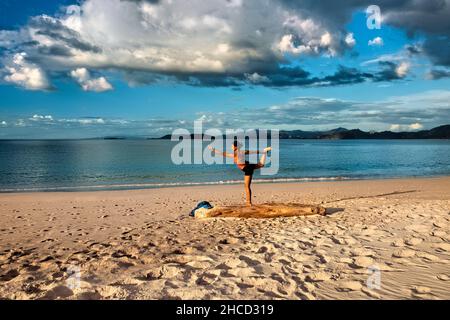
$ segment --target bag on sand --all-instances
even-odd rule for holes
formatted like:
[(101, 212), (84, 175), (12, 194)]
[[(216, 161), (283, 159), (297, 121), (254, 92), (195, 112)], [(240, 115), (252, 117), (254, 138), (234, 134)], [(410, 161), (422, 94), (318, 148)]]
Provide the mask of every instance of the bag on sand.
[(203, 201), (199, 203), (198, 203), (196, 207), (191, 211), (189, 215), (193, 217), (198, 217), (204, 215), (208, 210), (213, 208), (213, 206), (207, 201)]

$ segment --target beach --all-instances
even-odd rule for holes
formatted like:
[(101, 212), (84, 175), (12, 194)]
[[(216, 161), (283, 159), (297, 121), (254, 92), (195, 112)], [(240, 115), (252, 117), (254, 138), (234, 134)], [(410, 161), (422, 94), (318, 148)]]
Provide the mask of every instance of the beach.
[(243, 186), (239, 184), (116, 191), (9, 193), (0, 193), (0, 298), (7, 299), (391, 299), (450, 299), (450, 177), (289, 183), (262, 183), (253, 185), (254, 203), (294, 203), (323, 205), (327, 210), (327, 216), (286, 217), (271, 219), (254, 219), (224, 218), (196, 219), (188, 215), (198, 202), (205, 200), (223, 206), (240, 204), (244, 202)]

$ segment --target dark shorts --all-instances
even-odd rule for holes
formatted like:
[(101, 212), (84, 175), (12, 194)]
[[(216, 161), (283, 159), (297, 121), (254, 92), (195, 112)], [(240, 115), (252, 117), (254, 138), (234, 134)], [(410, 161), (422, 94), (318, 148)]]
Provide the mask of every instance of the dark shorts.
[(260, 168), (258, 164), (254, 164), (246, 163), (244, 167), (241, 170), (244, 172), (245, 176), (252, 176), (254, 172), (254, 170)]

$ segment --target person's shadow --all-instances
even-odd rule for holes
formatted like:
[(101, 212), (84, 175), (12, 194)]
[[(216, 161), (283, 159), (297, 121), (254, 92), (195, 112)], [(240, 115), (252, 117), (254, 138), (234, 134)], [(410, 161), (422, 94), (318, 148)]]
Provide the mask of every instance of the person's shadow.
[(330, 207), (331, 208), (326, 208), (326, 215), (331, 215), (339, 212), (343, 212), (344, 210), (344, 208), (340, 208)]

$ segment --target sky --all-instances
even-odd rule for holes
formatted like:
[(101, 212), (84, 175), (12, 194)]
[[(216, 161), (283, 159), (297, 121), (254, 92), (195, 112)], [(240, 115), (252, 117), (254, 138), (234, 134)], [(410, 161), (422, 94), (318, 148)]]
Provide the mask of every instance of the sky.
[(233, 129), (242, 128), (325, 130), (340, 127), (368, 130), (417, 131), (450, 123), (450, 0), (347, 1), (241, 0), (29, 0), (1, 0), (0, 5), (0, 139), (19, 138), (81, 138), (111, 136), (156, 137), (170, 133), (177, 128), (192, 128), (193, 121), (201, 119), (205, 128)]

